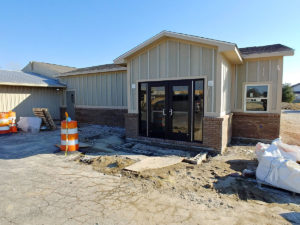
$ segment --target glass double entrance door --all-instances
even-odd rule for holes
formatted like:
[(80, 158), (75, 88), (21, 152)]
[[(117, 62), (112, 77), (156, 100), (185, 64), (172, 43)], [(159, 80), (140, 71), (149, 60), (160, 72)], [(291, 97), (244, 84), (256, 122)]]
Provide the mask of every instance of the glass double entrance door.
[(164, 81), (162, 82), (145, 82), (139, 83), (138, 95), (139, 103), (139, 135), (143, 136), (188, 141), (195, 141), (202, 142), (203, 136), (204, 98), (204, 79), (196, 79), (194, 80)]
[(148, 136), (162, 138), (180, 140), (187, 141), (191, 139), (191, 117), (192, 99), (191, 90), (192, 88), (191, 81), (174, 81), (170, 82), (158, 82), (148, 83), (148, 100), (149, 104), (148, 115)]

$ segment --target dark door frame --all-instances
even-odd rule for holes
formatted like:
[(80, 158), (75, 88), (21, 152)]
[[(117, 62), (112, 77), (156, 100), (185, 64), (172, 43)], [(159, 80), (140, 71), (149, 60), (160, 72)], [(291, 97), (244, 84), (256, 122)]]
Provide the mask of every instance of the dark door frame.
[[(174, 80), (152, 81), (147, 81), (139, 82), (138, 87), (138, 95), (139, 95), (141, 83), (147, 83), (147, 137), (153, 137), (150, 133), (151, 105), (150, 107), (151, 101), (151, 87), (156, 86), (156, 87), (161, 86), (165, 86), (165, 114), (166, 112), (165, 121), (165, 135), (162, 137), (158, 137), (160, 138), (177, 140), (197, 142), (203, 142), (201, 141), (194, 141), (194, 129), (193, 131), (194, 124), (194, 102), (195, 82), (201, 80), (203, 81), (203, 114), (204, 116), (205, 94), (205, 78), (200, 78), (198, 79), (192, 79)], [(188, 137), (185, 138), (180, 135), (173, 134), (170, 131), (170, 117), (169, 115), (170, 111), (170, 107), (172, 103), (171, 97), (172, 95), (172, 86), (185, 86), (186, 84), (188, 87), (189, 93), (188, 102), (189, 100), (188, 133)], [(138, 102), (138, 107), (139, 117), (140, 119), (140, 102)], [(140, 125), (139, 127), (139, 135), (140, 133)], [(203, 131), (203, 125), (201, 130)]]
[[(188, 80), (178, 80), (174, 81), (168, 82), (168, 99), (167, 110), (168, 114), (167, 119), (167, 136), (169, 139), (186, 141), (190, 141), (191, 135), (191, 107), (190, 107), (192, 103), (192, 81)], [(171, 114), (170, 116), (171, 110), (173, 111), (174, 106), (173, 103), (173, 91), (172, 87), (174, 87), (175, 86), (187, 86), (188, 88), (188, 106), (189, 104), (188, 111), (188, 130), (187, 134), (180, 134), (172, 132), (173, 124), (173, 119)]]
[(167, 126), (167, 116), (165, 115), (165, 131), (161, 134), (153, 134), (152, 132), (151, 115), (152, 115), (151, 110), (151, 87), (164, 87), (165, 89), (165, 97), (164, 108), (162, 113), (166, 115), (168, 103), (167, 95), (168, 91), (168, 88), (165, 82), (147, 82), (147, 95), (148, 93), (147, 100), (147, 110), (148, 128), (148, 136), (160, 138), (166, 138)]

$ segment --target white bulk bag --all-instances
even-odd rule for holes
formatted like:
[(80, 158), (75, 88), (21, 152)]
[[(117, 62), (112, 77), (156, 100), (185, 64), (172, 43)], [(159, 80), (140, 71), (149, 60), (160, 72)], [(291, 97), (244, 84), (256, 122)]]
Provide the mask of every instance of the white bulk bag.
[(26, 132), (37, 133), (39, 132), (41, 124), (41, 118), (35, 117), (20, 117), (20, 119), (18, 123), (17, 124), (20, 129)]
[(300, 156), (300, 147), (296, 146), (288, 145), (281, 142), (280, 139), (276, 139), (269, 145), (258, 143), (256, 147), (256, 152), (258, 159), (259, 163), (258, 167), (256, 171), (256, 178), (260, 181), (262, 181), (271, 185), (294, 192), (300, 193), (300, 165), (295, 161), (299, 160), (298, 156)]

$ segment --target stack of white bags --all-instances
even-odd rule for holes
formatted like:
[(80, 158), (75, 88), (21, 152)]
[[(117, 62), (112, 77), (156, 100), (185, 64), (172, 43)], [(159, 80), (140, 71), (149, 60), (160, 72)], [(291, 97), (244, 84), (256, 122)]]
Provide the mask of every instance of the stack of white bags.
[(296, 193), (300, 193), (300, 147), (298, 146), (282, 143), (280, 139), (277, 139), (273, 141), (271, 145), (267, 144), (259, 143), (256, 146), (256, 153), (259, 163), (258, 167), (256, 171), (256, 177), (258, 180), (271, 185), (277, 187), (291, 191)]

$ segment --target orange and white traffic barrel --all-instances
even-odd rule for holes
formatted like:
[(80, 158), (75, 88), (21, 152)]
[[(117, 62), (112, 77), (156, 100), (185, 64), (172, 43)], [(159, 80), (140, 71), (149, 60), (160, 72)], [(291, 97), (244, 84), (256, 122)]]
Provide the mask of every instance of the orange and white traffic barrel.
[(60, 149), (63, 151), (75, 151), (79, 149), (78, 138), (78, 134), (77, 121), (72, 121), (66, 122), (68, 121), (62, 121), (61, 124), (61, 144)]
[(0, 112), (0, 134), (5, 134), (10, 133), (9, 121), (8, 117), (8, 113), (4, 112)]
[(14, 112), (10, 111), (9, 113), (8, 111), (8, 117), (9, 121), (10, 131), (12, 133), (17, 133), (16, 118), (16, 112)]

